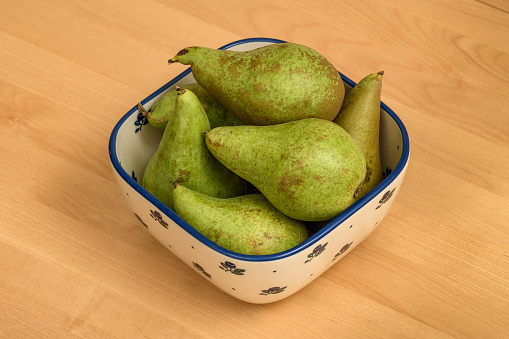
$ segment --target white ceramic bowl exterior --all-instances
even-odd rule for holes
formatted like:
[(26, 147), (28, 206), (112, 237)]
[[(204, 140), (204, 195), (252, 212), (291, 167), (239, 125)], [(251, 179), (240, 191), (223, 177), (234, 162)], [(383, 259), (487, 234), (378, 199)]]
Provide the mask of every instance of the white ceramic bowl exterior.
[[(153, 196), (140, 185), (145, 166), (157, 148), (163, 132), (151, 126), (134, 106), (117, 124), (112, 131), (109, 146), (110, 158), (115, 176), (121, 191), (129, 207), (144, 226), (161, 244), (196, 271), (200, 276), (234, 297), (252, 303), (267, 303), (281, 300), (300, 290), (337, 262), (366, 238), (383, 220), (399, 191), (408, 165), (409, 155), (409, 139), (405, 128), (401, 121), (385, 104), (381, 103), (380, 153), (385, 178), (381, 184), (303, 243), (285, 252), (264, 256), (251, 256), (234, 253), (218, 246), (206, 238)], [(177, 85), (182, 86), (196, 81), (188, 69), (141, 102), (147, 111), (157, 99)], [(234, 42), (221, 48), (240, 51), (248, 50), (284, 41), (264, 38), (254, 38)], [(352, 87), (356, 84), (341, 74), (346, 86)]]

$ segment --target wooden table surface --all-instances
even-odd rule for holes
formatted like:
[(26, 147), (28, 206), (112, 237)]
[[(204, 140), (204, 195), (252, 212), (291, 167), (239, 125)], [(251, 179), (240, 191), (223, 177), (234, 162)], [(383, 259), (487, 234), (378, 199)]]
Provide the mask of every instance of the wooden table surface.
[[(0, 337), (5, 338), (407, 338), (509, 338), (509, 6), (506, 0), (471, 0), (275, 1), (55, 0), (40, 1), (4, 0), (0, 1), (0, 157)], [(411, 140), (410, 164), (402, 188), (386, 218), (368, 238), (343, 259), (301, 291), (281, 301), (264, 305), (249, 304), (230, 297), (202, 278), (149, 235), (128, 208), (114, 179), (108, 156), (108, 140), (115, 123), (138, 102), (187, 67), (167, 64), (167, 60), (183, 47), (198, 45), (216, 48), (236, 40), (252, 37), (271, 37), (307, 45), (321, 52), (342, 72), (356, 82), (369, 73), (385, 70), (382, 100), (398, 114), (406, 126)]]

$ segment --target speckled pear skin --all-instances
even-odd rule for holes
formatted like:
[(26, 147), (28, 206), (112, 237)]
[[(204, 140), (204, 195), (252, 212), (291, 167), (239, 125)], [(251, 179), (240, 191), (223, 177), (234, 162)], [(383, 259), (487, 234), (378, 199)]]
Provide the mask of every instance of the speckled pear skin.
[(363, 153), (366, 161), (366, 180), (358, 194), (356, 200), (360, 199), (375, 187), (383, 180), (381, 167), (379, 145), (380, 115), (380, 105), (382, 85), (382, 77), (385, 72), (381, 71), (366, 76), (346, 94), (342, 107), (338, 115), (333, 121), (347, 131), (353, 138), (357, 142)]
[(365, 160), (359, 147), (349, 134), (332, 121), (312, 118), (268, 126), (254, 126), (250, 125), (231, 127), (225, 126), (216, 128), (206, 133), (206, 144), (212, 154), (228, 168), (255, 186), (279, 210), (292, 218), (304, 221), (318, 221), (331, 219), (337, 216), (353, 203), (355, 191), (364, 180), (366, 172)]
[(216, 100), (246, 123), (252, 125), (271, 125), (308, 118), (319, 118), (331, 121), (337, 116), (343, 100), (345, 89), (344, 84), (337, 70), (322, 54), (308, 47), (293, 43), (279, 43), (244, 52), (211, 49), (204, 47), (189, 47), (181, 50), (168, 63), (177, 62), (191, 66), (193, 75), (197, 82)]
[(181, 90), (178, 86), (175, 111), (165, 129), (160, 143), (155, 153), (148, 162), (143, 175), (142, 186), (167, 206), (174, 210), (173, 199), (173, 182), (177, 182), (197, 191), (212, 196), (226, 198), (246, 194), (246, 182), (221, 164), (210, 152), (205, 145), (204, 132), (210, 129), (210, 124), (203, 108), (197, 97), (189, 90)]
[(197, 192), (177, 184), (173, 192), (176, 213), (203, 235), (220, 246), (233, 252), (250, 255), (267, 255), (282, 252), (298, 245), (308, 238), (307, 230), (303, 222), (290, 218), (280, 212), (261, 194), (252, 194), (225, 199), (211, 197)]
[[(228, 125), (241, 125), (246, 124), (239, 118), (230, 112), (223, 106), (215, 100), (197, 83), (193, 83), (186, 85), (180, 87), (184, 89), (192, 91), (197, 96), (207, 115), (211, 128)], [(147, 113), (146, 117), (149, 123), (156, 128), (164, 130), (170, 118), (174, 111), (177, 92), (172, 90), (166, 93), (153, 104), (151, 110)]]

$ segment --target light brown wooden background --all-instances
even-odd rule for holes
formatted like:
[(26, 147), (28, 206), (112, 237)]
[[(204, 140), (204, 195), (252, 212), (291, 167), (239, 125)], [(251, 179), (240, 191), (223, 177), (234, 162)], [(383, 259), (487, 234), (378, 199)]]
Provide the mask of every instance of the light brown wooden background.
[[(321, 338), (443, 338), (509, 338), (509, 3), (504, 0), (404, 0), (286, 1), (53, 0), (1, 0), (0, 11), (0, 337), (11, 338)], [(190, 44), (217, 48), (232, 41), (251, 37), (271, 37), (309, 45), (328, 57), (339, 70), (356, 82), (369, 73), (385, 70), (382, 100), (402, 118), (411, 138), (411, 159), (405, 182), (387, 218), (367, 240), (306, 288), (281, 302), (265, 305), (246, 304), (224, 294), (175, 257), (148, 234), (128, 209), (114, 181), (108, 158), (108, 137), (114, 125), (130, 108), (186, 68), (181, 65), (167, 66), (167, 59)]]

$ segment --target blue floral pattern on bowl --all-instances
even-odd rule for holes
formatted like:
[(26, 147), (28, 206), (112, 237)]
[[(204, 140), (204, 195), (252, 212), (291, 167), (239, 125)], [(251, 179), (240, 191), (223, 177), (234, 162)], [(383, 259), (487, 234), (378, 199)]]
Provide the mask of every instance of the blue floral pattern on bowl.
[(379, 201), (379, 203), (380, 205), (375, 208), (378, 209), (391, 198), (395, 190), (395, 188), (393, 188), (391, 192), (391, 190), (387, 191)]
[(138, 110), (139, 112), (137, 116), (137, 120), (134, 123), (135, 127), (135, 133), (137, 133), (141, 131), (143, 126), (147, 124), (148, 124), (148, 119), (146, 118), (146, 114), (147, 112), (139, 102), (138, 104)]
[(316, 246), (314, 250), (306, 257), (310, 258), (304, 262), (306, 263), (311, 262), (312, 259), (318, 256), (325, 251), (326, 247), (328, 243), (326, 243), (323, 245), (319, 244), (321, 245)]
[(152, 210), (150, 210), (150, 214), (152, 218), (160, 223), (163, 227), (167, 229), (168, 227), (168, 223), (165, 221), (164, 221), (162, 216), (160, 212)]
[(344, 253), (349, 249), (353, 242), (351, 242), (347, 244), (342, 247), (339, 252), (335, 254), (334, 258), (331, 260), (333, 261), (337, 259), (338, 257)]
[(382, 178), (385, 179), (392, 171), (393, 170), (388, 167), (386, 167), (385, 171), (382, 172)]
[(259, 294), (261, 295), (270, 295), (277, 294), (283, 292), (288, 287), (286, 286), (284, 287), (272, 287), (268, 289), (264, 290), (261, 291), (263, 292)]
[(226, 262), (221, 262), (219, 268), (225, 271), (226, 272), (231, 272), (232, 274), (239, 275), (244, 275), (245, 269), (240, 269), (235, 267), (237, 266), (233, 263), (228, 261), (224, 261)]

